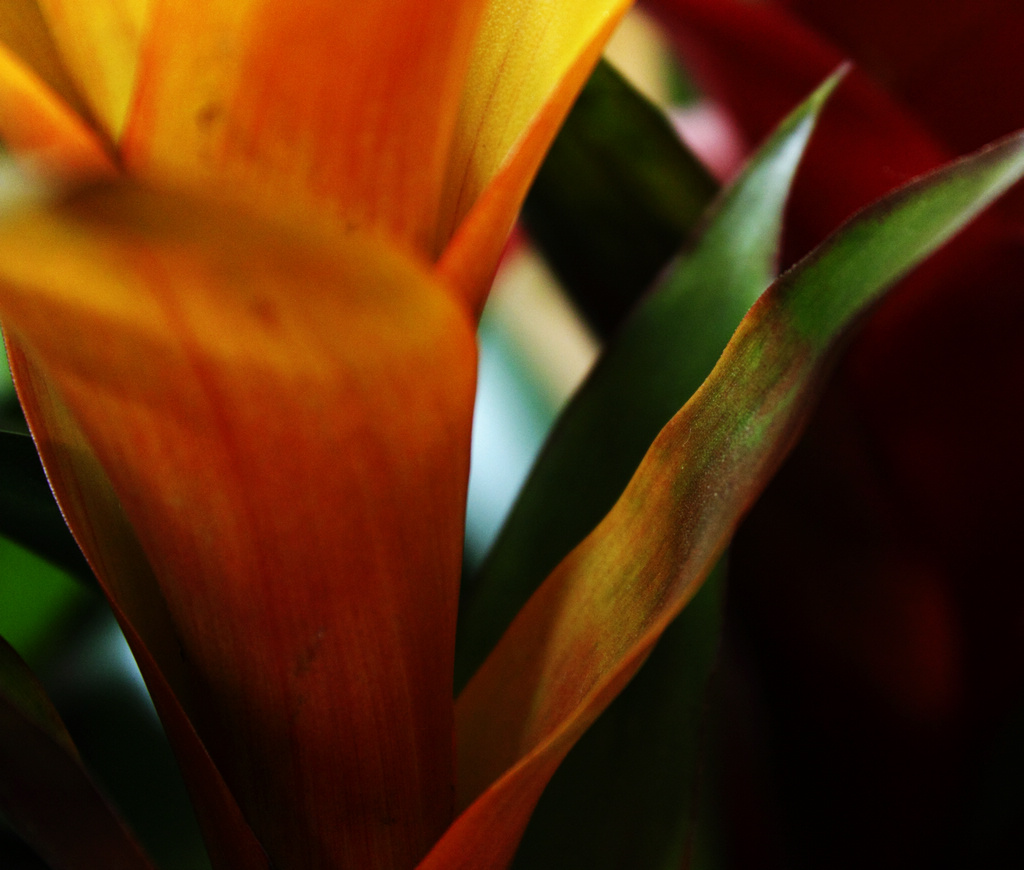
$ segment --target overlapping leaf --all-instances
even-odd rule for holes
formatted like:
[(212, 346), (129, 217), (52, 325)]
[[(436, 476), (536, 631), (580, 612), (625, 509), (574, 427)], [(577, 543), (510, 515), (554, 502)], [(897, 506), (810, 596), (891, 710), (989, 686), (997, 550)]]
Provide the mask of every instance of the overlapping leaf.
[(680, 246), (716, 193), (718, 185), (696, 157), (686, 148), (663, 114), (632, 87), (609, 63), (602, 61), (588, 81), (551, 148), (524, 204), (523, 218), (532, 237), (588, 322), (602, 337), (608, 338)]
[(99, 865), (112, 870), (153, 870), (150, 862), (92, 783), (62, 722), (37, 681), (14, 651), (0, 638), (0, 811), (20, 836), (35, 848), (54, 870), (92, 870)]
[(530, 595), (567, 552), (591, 530), (616, 501), (655, 435), (690, 397), (710, 371), (740, 319), (775, 276), (782, 212), (793, 176), (819, 112), (838, 80), (832, 79), (783, 124), (707, 219), (707, 226), (661, 287), (635, 312), (559, 420), (474, 585), (474, 591), (460, 619), (460, 643), (457, 684), (462, 685), (481, 662)]
[(527, 0), (493, 0), (488, 5), (470, 63), (451, 152), (436, 239), (441, 277), (459, 291), (471, 311), (481, 312), (502, 248), (532, 181), (552, 140), (622, 15), (631, 6), (631, 0), (579, 0), (573, 3), (538, 3)]
[(182, 768), (211, 859), (216, 867), (243, 866), (261, 870), (267, 866), (265, 853), (251, 831), (187, 712), (194, 704), (182, 651), (152, 570), (106, 474), (88, 447), (84, 434), (58, 395), (17, 341), (9, 332), (7, 346), (12, 370), (22, 386), (22, 401), (27, 419), (34, 428), (36, 446), (47, 467), (49, 479), (61, 499), (62, 508), (78, 542), (101, 583), (142, 674)]
[[(60, 55), (36, 0), (11, 0), (0, 7), (0, 97), (4, 109), (0, 113), (0, 140), (37, 168), (62, 177), (80, 174), (108, 174), (114, 171), (102, 135), (98, 135), (88, 120), (90, 116), (86, 101)], [(102, 2), (88, 6), (103, 7)]]
[(110, 141), (116, 141), (127, 118), (135, 82), (139, 47), (145, 30), (151, 0), (94, 0), (86, 4), (73, 0), (37, 0), (53, 39), (60, 51), (62, 62), (70, 72), (76, 84), (76, 90), (84, 96), (90, 110), (86, 114), (98, 119), (100, 128)]
[[(1021, 680), (1021, 634), (1010, 614), (1021, 612), (1024, 563), (1015, 532), (1024, 477), (1021, 417), (1007, 403), (1024, 382), (1016, 332), (1024, 313), (1018, 278), (1024, 270), (1024, 241), (1019, 228), (1024, 192), (1020, 187), (896, 290), (870, 319), (829, 388), (825, 408), (786, 474), (751, 518), (734, 599), (756, 662), (759, 695), (768, 700), (766, 728), (787, 735), (771, 762), (791, 772), (796, 787), (775, 790), (765, 781), (764, 804), (796, 838), (807, 834), (808, 860), (814, 865), (873, 862), (882, 851), (890, 864), (947, 860), (966, 840), (963, 823), (951, 824), (950, 808), (964, 801), (964, 786), (990, 750), (978, 736), (1006, 717)], [(767, 123), (798, 95), (801, 80), (843, 53), (854, 59), (871, 101), (844, 87), (834, 99), (841, 124), (825, 123), (820, 148), (807, 156), (814, 168), (795, 190), (787, 249), (798, 255), (835, 220), (902, 173), (931, 165), (947, 149), (969, 147), (1022, 123), (1015, 82), (1020, 82), (1021, 7), (1010, 0), (869, 3), (711, 0), (650, 0), (685, 50), (684, 60), (744, 127)], [(884, 783), (898, 781), (908, 789), (900, 801)], [(864, 578), (854, 592), (845, 578)], [(788, 700), (806, 699), (798, 712)]]
[(461, 695), (457, 707), (460, 804), (467, 808), (423, 864), (424, 868), (502, 866), (512, 858), (514, 820), (524, 825), (545, 783), (577, 737), (637, 670), (666, 626), (695, 593), (738, 522), (795, 441), (816, 392), (849, 329), (886, 288), (935, 249), (1024, 174), (1024, 135), (1019, 135), (903, 188), (865, 211), (770, 288), (744, 319), (715, 369), (698, 392), (660, 434), (621, 498), (596, 530), (564, 560), (530, 600)]

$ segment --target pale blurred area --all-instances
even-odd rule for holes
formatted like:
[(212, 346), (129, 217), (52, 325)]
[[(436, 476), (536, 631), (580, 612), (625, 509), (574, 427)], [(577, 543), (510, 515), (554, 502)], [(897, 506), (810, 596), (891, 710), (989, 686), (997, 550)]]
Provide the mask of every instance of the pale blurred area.
[(670, 83), (673, 71), (672, 54), (667, 42), (656, 24), (644, 13), (635, 9), (628, 13), (606, 47), (605, 58), (630, 80), (634, 87), (656, 104), (667, 109), (673, 102)]

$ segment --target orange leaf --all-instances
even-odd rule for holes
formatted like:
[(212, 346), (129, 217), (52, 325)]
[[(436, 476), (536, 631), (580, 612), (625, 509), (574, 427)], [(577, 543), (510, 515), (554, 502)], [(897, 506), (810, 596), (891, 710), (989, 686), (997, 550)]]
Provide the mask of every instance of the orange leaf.
[(83, 433), (38, 365), (32, 363), (17, 341), (7, 335), (8, 357), (23, 407), (50, 482), (67, 521), (106, 594), (133, 653), (167, 733), (173, 743), (215, 867), (267, 868), (266, 858), (186, 713), (192, 697), (182, 654), (161, 591), (103, 469), (96, 460)]
[(273, 862), (288, 867), (412, 865), (443, 832), (452, 817), (452, 658), (475, 363), (473, 329), (462, 311), (420, 265), (361, 235), (323, 237), (202, 203), (122, 187), (93, 192), (8, 224), (0, 238), (0, 307), (8, 329), (61, 393), (110, 480), (153, 570), (184, 656), (196, 727)]
[(171, 176), (188, 183), (211, 178), (245, 188), (248, 196), (259, 196), (276, 213), (290, 206), (308, 212), (311, 200), (349, 226), (382, 227), (425, 255), (432, 248), (448, 153), (473, 39), (485, 0), (462, 0), (441, 4), (410, 0), (378, 0), (372, 3), (339, 3), (328, 0), (298, 0), (286, 3), (269, 0), (218, 0), (197, 6), (157, 0), (148, 42), (142, 56), (138, 96), (123, 148), (129, 168), (149, 176)]

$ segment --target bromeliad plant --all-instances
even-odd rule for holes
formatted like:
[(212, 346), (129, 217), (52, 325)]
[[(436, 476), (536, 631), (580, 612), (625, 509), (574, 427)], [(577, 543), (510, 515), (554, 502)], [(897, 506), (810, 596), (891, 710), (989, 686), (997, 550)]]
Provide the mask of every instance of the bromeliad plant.
[[(511, 224), (544, 153), (627, 2), (479, 0), (452, 3), (208, 2), (189, 9), (172, 2), (24, 2), (0, 4), (0, 132), (11, 150), (62, 190), (7, 217), (0, 228), (0, 313), (20, 399), (52, 488), (133, 649), (185, 776), (214, 868), (501, 868), (509, 865), (542, 791), (574, 744), (634, 675), (712, 570), (737, 524), (791, 447), (849, 329), (885, 290), (1024, 174), (1024, 141), (1017, 136), (935, 172), (868, 208), (773, 284), (783, 204), (801, 153), (835, 78), (797, 109), (704, 216), (685, 253), (632, 315), (565, 414), (492, 555), (472, 585), (455, 631), (475, 367), (474, 325)], [(151, 866), (92, 786), (61, 723), (24, 665), (6, 648), (0, 660), (0, 808), (13, 829), (55, 868)], [(641, 219), (678, 245), (710, 183), (654, 114), (603, 66), (584, 97), (628, 114), (631, 132), (604, 154)], [(652, 279), (660, 253), (626, 251), (618, 260), (638, 286)], [(681, 861), (677, 817), (646, 848)], [(538, 193), (549, 216), (566, 200), (557, 186)], [(2, 441), (10, 469), (23, 445), (13, 436)], [(689, 688), (691, 707), (704, 690), (700, 674)]]

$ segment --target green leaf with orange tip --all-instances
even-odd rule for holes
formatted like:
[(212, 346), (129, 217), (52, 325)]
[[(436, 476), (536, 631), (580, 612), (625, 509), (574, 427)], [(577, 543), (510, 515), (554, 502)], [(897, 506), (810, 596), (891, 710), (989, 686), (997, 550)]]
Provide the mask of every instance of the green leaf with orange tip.
[(89, 870), (98, 866), (115, 870), (152, 870), (151, 863), (96, 788), (83, 766), (71, 739), (40, 684), (14, 650), (0, 638), (0, 810), (15, 831), (39, 853), (54, 870)]
[[(160, 668), (183, 674), (185, 709), (274, 864), (298, 868), (338, 862), (367, 867), (377, 860), (411, 866), (446, 829), (452, 814), (452, 662), (476, 358), (472, 322), (422, 263), (364, 234), (324, 235), (305, 226), (264, 221), (229, 207), (125, 186), (93, 191), (6, 223), (0, 236), (0, 308), (9, 332), (42, 381), (17, 384), (31, 399), (51, 387), (79, 426), (94, 462), (106, 475), (146, 558), (179, 649), (154, 650)], [(64, 438), (50, 414), (34, 429), (52, 479)], [(84, 479), (74, 466), (58, 470), (65, 494)]]
[(663, 113), (630, 85), (609, 63), (601, 61), (591, 76), (552, 146), (524, 203), (523, 218), (530, 234), (592, 328), (607, 339), (678, 250), (719, 189), (714, 179), (682, 142)]
[(633, 0), (576, 0), (570, 3), (552, 3), (533, 0), (489, 0), (468, 70), (448, 162), (435, 246), (442, 278), (457, 289), (471, 311), (480, 312), (506, 240), (533, 179), (572, 104), (599, 59), (602, 49)]
[(526, 600), (558, 562), (591, 530), (614, 503), (658, 432), (689, 398), (711, 370), (741, 318), (775, 276), (783, 210), (792, 179), (820, 111), (839, 78), (833, 77), (793, 112), (706, 217), (705, 226), (659, 288), (647, 298), (623, 328), (561, 416), (469, 594), (468, 602), (460, 617), (456, 683), (461, 687), (483, 660)]
[(30, 438), (20, 434), (0, 431), (0, 534), (13, 540), (62, 568), (75, 577), (92, 582), (92, 573), (70, 533), (51, 492), (34, 446)]
[[(483, 572), (480, 602), (495, 606), (493, 583), (520, 583), (516, 610), (562, 555), (609, 509), (658, 431), (686, 401), (713, 366), (743, 314), (775, 276), (782, 213), (793, 174), (824, 101), (837, 83), (834, 78), (794, 112), (704, 221), (704, 229), (662, 283), (659, 295), (647, 299), (567, 410), (521, 496), (525, 503), (515, 510)], [(687, 614), (668, 629), (641, 674), (591, 727), (555, 774), (529, 824), (515, 863), (524, 868), (616, 867), (624, 861), (634, 868), (678, 865), (693, 835), (695, 797), (706, 684), (717, 653), (721, 603), (719, 590), (706, 590)], [(479, 608), (467, 612), (461, 626), (471, 638)], [(615, 816), (634, 821), (612, 825)], [(547, 553), (549, 565), (537, 561)]]
[(661, 432), (620, 499), (602, 522), (559, 566), (532, 597), (457, 701), (459, 803), (465, 810), (420, 868), (505, 866), (546, 781), (579, 736), (640, 667), (660, 635), (700, 587), (739, 522), (797, 438), (814, 399), (851, 328), (888, 287), (958, 231), (982, 209), (1024, 175), (1024, 133), (950, 165), (886, 197), (851, 220), (806, 259), (780, 278), (751, 309), (703, 386)]

